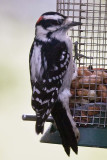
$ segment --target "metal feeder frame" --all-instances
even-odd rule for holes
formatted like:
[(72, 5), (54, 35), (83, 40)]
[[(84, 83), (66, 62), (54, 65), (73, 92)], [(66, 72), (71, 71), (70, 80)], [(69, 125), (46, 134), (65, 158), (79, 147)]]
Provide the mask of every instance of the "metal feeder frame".
[[(73, 53), (74, 59), (78, 67), (82, 66), (87, 67), (96, 68), (96, 70), (99, 70), (107, 72), (107, 37), (107, 0), (57, 0), (57, 12), (58, 12), (64, 15), (71, 17), (73, 21), (77, 21), (82, 23), (82, 25), (77, 27), (72, 28), (68, 33), (72, 40), (73, 44)], [(80, 131), (80, 137), (79, 146), (85, 146), (96, 147), (107, 148), (107, 96), (105, 101), (104, 103), (102, 97), (99, 97), (101, 101), (97, 101), (96, 97), (94, 101), (84, 104), (83, 101), (78, 103), (78, 97), (76, 94), (74, 97), (74, 107), (71, 109), (75, 120), (76, 117), (76, 122), (78, 127)], [(52, 124), (45, 134), (43, 136), (41, 139), (41, 142), (46, 143), (61, 144), (61, 139), (59, 133), (54, 126), (54, 121), (52, 117), (50, 116), (47, 120), (47, 122), (52, 122)], [(89, 111), (88, 108), (89, 106), (94, 106), (99, 107), (99, 111), (98, 114), (93, 115), (89, 116), (90, 109)], [(34, 115), (23, 115), (22, 118), (23, 120), (36, 121), (36, 116)], [(81, 99), (85, 99), (89, 100), (89, 96), (82, 96)], [(107, 88), (107, 84), (104, 84), (103, 79), (100, 84), (105, 85)], [(90, 110), (93, 112), (97, 112), (98, 110), (94, 109)], [(88, 112), (85, 116), (81, 114), (83, 113), (81, 112)], [(97, 83), (95, 86), (95, 92), (97, 92)], [(89, 84), (89, 86), (89, 91), (91, 88)], [(84, 85), (82, 85), (82, 88), (84, 88)], [(85, 119), (85, 121), (82, 120)], [(76, 91), (78, 90), (77, 88)]]

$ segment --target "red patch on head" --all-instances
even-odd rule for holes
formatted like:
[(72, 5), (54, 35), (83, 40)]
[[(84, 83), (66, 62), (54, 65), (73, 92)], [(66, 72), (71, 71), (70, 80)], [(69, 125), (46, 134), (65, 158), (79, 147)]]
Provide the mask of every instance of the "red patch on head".
[(43, 19), (42, 15), (38, 20), (36, 24), (37, 24)]

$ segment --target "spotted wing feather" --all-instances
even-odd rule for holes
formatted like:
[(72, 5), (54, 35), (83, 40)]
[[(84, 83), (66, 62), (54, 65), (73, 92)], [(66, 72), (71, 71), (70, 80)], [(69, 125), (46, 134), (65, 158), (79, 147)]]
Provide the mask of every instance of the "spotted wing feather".
[[(43, 133), (44, 123), (51, 112), (53, 108), (58, 96), (58, 92), (62, 84), (64, 75), (65, 75), (67, 67), (68, 67), (70, 57), (65, 44), (64, 45), (57, 42), (56, 43), (54, 46), (54, 48), (51, 47), (51, 44), (48, 44), (46, 50), (45, 48), (46, 53), (44, 52), (43, 51), (46, 46), (42, 46), (44, 45), (42, 44), (41, 52), (42, 62), (41, 67), (43, 67), (44, 71), (42, 77), (42, 78), (39, 82), (38, 77), (36, 77), (36, 81), (34, 81), (30, 84), (32, 84), (32, 106), (33, 108), (36, 112), (37, 117), (36, 130), (37, 133)], [(46, 62), (47, 64), (47, 68), (43, 65), (45, 65)], [(50, 56), (49, 57), (46, 55), (50, 54)], [(30, 70), (31, 72), (31, 67)], [(31, 75), (32, 77), (32, 72)], [(45, 63), (44, 61), (45, 59)]]

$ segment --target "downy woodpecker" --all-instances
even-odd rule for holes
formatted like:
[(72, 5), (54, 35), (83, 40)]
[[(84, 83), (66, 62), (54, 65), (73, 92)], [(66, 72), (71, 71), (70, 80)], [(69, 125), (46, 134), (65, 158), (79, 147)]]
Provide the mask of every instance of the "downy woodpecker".
[(76, 154), (78, 151), (77, 143), (79, 138), (79, 132), (74, 121), (69, 108), (69, 99), (71, 95), (70, 91), (70, 87), (72, 79), (76, 76), (76, 70), (75, 65), (73, 61), (72, 54), (72, 44), (71, 39), (67, 36), (67, 32), (72, 26), (81, 25), (81, 22), (73, 22), (72, 19), (61, 14), (56, 12), (48, 12), (41, 15), (36, 24), (35, 29), (35, 36), (30, 52), (29, 65), (30, 63), (30, 74), (32, 90), (32, 106), (36, 113), (37, 118), (36, 127), (36, 134), (43, 133), (44, 128), (44, 124), (50, 113), (52, 115), (60, 134), (62, 140), (62, 144), (68, 156), (70, 155), (70, 149), (71, 147)]

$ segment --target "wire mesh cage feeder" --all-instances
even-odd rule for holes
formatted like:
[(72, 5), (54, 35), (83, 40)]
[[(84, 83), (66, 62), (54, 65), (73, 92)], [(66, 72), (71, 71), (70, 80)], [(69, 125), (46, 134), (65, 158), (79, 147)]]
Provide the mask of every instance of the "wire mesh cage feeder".
[[(107, 40), (107, 0), (57, 0), (57, 12), (65, 15), (71, 17), (73, 21), (78, 21), (82, 23), (82, 25), (77, 27), (72, 28), (68, 33), (72, 40), (73, 44), (73, 54), (75, 62), (78, 68), (78, 77), (72, 81), (71, 88), (72, 97), (70, 100), (70, 108), (74, 118), (80, 131), (80, 138), (79, 145), (86, 146), (102, 147), (107, 148), (107, 48), (106, 44)], [(58, 131), (52, 131), (54, 127), (53, 128), (53, 124), (44, 135), (41, 140), (41, 142), (60, 144), (61, 140)], [(23, 120), (36, 120), (35, 116), (23, 116)], [(52, 116), (46, 121), (53, 122)]]

